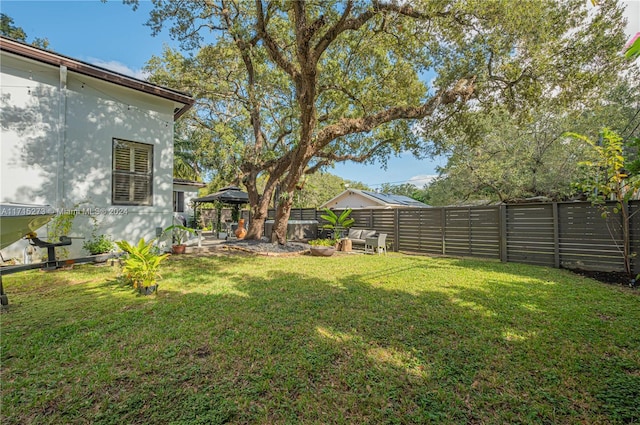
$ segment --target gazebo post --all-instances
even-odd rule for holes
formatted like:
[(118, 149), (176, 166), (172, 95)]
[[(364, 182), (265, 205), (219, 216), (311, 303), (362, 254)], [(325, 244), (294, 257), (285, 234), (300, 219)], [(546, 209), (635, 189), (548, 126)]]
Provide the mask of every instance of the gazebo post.
[(220, 236), (219, 234), (221, 230), (221, 219), (222, 207), (222, 203), (218, 202), (215, 202), (216, 214), (216, 238), (220, 240)]
[(240, 205), (249, 203), (248, 194), (242, 191), (239, 187), (233, 186), (228, 186), (213, 194), (211, 194), (195, 199), (194, 201), (199, 203), (206, 202), (213, 202), (216, 206), (217, 214), (216, 233), (216, 237), (219, 237), (222, 222), (221, 219), (221, 212), (223, 204), (232, 206), (235, 214), (237, 216), (239, 212)]

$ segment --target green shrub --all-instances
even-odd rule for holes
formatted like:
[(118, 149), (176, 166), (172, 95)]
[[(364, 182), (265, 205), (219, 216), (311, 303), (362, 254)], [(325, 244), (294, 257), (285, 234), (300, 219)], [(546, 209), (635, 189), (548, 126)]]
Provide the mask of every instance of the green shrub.
[(90, 240), (83, 243), (83, 248), (88, 251), (92, 255), (106, 253), (110, 252), (115, 249), (115, 245), (109, 236), (104, 235), (100, 235), (95, 237)]
[(195, 234), (195, 229), (189, 228), (185, 226), (179, 225), (171, 225), (163, 230), (161, 237), (165, 235), (171, 234), (172, 240), (172, 245), (182, 245), (188, 240), (189, 234)]
[(168, 256), (168, 254), (158, 254), (154, 244), (154, 239), (146, 243), (143, 237), (135, 246), (123, 240), (115, 242), (122, 250), (128, 254), (127, 258), (124, 261), (123, 273), (131, 282), (135, 288), (140, 289), (147, 287), (155, 286), (160, 277), (159, 270), (160, 265)]
[(312, 246), (325, 246), (332, 247), (336, 245), (337, 241), (334, 239), (314, 239), (316, 240), (311, 240), (307, 243)]

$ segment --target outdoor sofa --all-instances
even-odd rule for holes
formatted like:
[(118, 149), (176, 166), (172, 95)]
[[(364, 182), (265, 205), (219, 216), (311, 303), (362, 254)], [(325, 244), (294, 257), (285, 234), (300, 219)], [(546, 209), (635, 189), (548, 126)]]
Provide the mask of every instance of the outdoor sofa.
[(365, 243), (367, 238), (371, 238), (376, 236), (377, 234), (376, 230), (366, 229), (360, 229), (350, 228), (347, 237), (352, 241), (352, 245), (357, 246), (355, 245), (360, 245), (364, 248)]

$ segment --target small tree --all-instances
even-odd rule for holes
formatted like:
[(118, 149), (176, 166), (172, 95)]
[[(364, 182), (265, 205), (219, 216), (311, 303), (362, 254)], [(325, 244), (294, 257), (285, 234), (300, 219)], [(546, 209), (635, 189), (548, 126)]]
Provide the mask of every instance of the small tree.
[[(640, 176), (629, 176), (625, 168), (625, 158), (623, 152), (623, 139), (616, 133), (605, 127), (601, 132), (601, 143), (599, 144), (582, 135), (574, 133), (568, 133), (568, 135), (583, 141), (591, 146), (595, 154), (595, 160), (581, 162), (580, 164), (586, 167), (588, 171), (586, 175), (578, 184), (579, 188), (587, 193), (593, 205), (599, 206), (602, 211), (603, 218), (608, 219), (611, 213), (621, 214), (623, 246), (616, 245), (624, 257), (625, 272), (631, 275), (631, 259), (634, 255), (630, 248), (630, 221), (633, 214), (630, 214), (628, 203), (637, 193), (640, 189)], [(616, 204), (612, 211), (606, 205), (606, 200), (614, 200)]]
[(343, 211), (339, 216), (329, 209), (325, 207), (324, 212), (326, 213), (320, 216), (329, 223), (321, 226), (326, 229), (332, 229), (335, 233), (335, 237), (341, 236), (343, 231), (351, 227), (355, 223), (354, 219), (349, 217), (352, 211), (353, 210), (349, 208)]
[(157, 280), (161, 277), (159, 273), (160, 264), (168, 258), (168, 254), (157, 254), (154, 246), (155, 240), (151, 240), (147, 243), (142, 237), (136, 246), (124, 240), (115, 242), (119, 248), (128, 254), (124, 262), (123, 273), (131, 282), (134, 288), (139, 290), (157, 285)]

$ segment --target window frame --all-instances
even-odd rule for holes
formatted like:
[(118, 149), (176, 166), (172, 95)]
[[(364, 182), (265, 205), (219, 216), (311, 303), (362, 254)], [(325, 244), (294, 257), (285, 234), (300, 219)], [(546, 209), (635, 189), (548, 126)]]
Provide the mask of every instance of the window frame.
[[(153, 171), (154, 159), (154, 145), (145, 143), (131, 141), (117, 138), (112, 138), (112, 194), (111, 199), (112, 205), (149, 206), (153, 206), (153, 187), (154, 175)], [(129, 170), (125, 171), (117, 168), (117, 160), (116, 149), (123, 145), (128, 146), (130, 151), (129, 156), (130, 161)], [(129, 199), (125, 200), (117, 198), (117, 184), (116, 180), (117, 176), (129, 176)], [(148, 183), (148, 189), (145, 200), (135, 200), (135, 180), (130, 177), (145, 178)], [(148, 156), (147, 172), (140, 172), (135, 170), (135, 154), (136, 150), (142, 150), (146, 151)]]
[(174, 190), (173, 193), (173, 212), (182, 213), (186, 212), (185, 211), (185, 192), (183, 191)]

